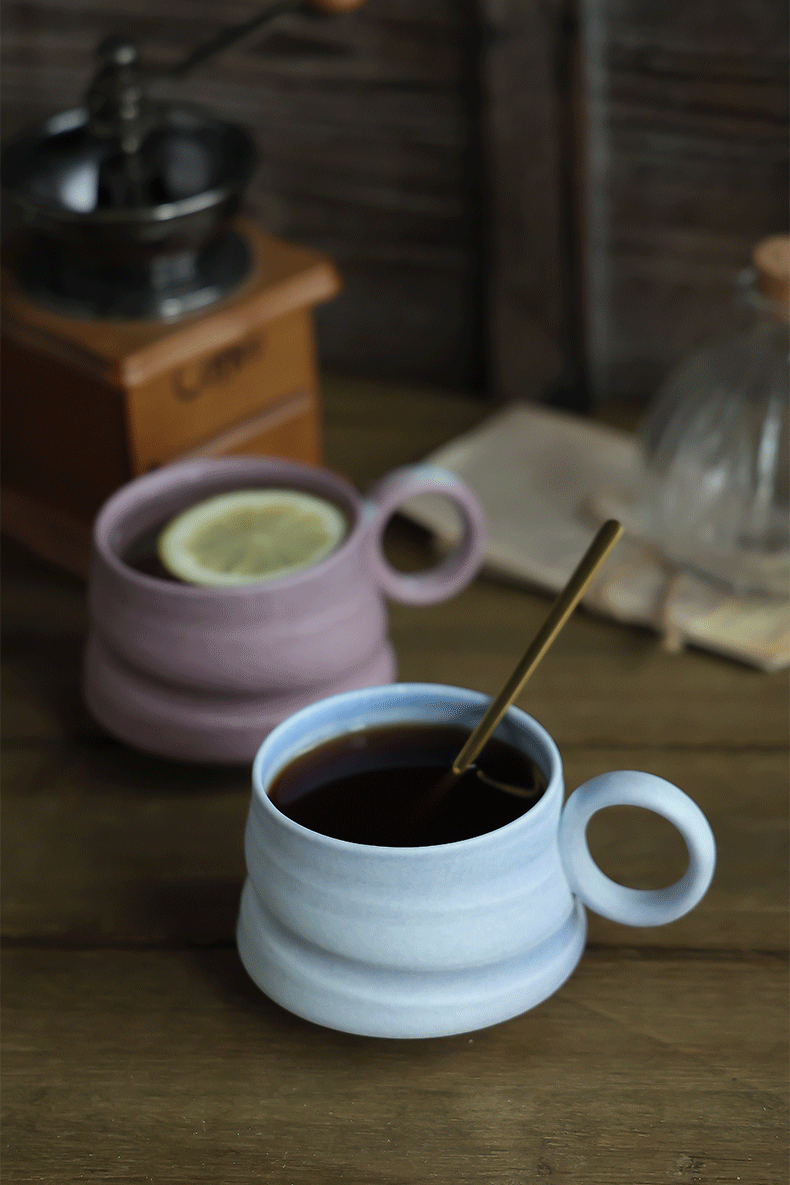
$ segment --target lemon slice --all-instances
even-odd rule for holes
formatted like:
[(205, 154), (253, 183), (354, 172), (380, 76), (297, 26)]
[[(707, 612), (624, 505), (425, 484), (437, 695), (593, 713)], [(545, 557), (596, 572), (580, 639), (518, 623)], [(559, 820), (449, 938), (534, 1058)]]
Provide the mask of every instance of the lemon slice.
[(303, 492), (289, 489), (250, 489), (219, 495), (194, 505), (170, 521), (159, 536), (157, 550), (161, 562), (170, 573), (185, 582), (205, 586), (230, 586), (265, 581), (293, 573), (316, 563), (337, 547), (346, 534), (346, 520), (338, 508), (331, 503)]

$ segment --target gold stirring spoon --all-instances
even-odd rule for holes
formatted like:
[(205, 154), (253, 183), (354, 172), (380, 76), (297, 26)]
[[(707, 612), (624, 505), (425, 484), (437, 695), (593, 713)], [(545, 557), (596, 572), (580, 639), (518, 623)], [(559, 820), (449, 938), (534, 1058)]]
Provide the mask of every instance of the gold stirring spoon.
[[(594, 577), (623, 533), (623, 526), (615, 520), (608, 520), (600, 528), (551, 608), (543, 624), (514, 670), (469, 737), (450, 768), (433, 789), (425, 803), (425, 812), (432, 813), (453, 786), (473, 764), (506, 712), (518, 695), (562, 629)], [(497, 782), (475, 766), (474, 772), (486, 785), (525, 798), (534, 797), (537, 791)]]

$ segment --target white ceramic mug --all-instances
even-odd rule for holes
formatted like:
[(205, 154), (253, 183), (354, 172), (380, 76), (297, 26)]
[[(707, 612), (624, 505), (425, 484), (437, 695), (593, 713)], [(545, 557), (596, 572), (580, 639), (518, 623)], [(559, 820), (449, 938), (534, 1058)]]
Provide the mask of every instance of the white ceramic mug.
[[(490, 700), (479, 693), (442, 685), (395, 684), (334, 695), (296, 713), (273, 730), (256, 755), (245, 843), (248, 876), (243, 890), (237, 932), (238, 949), (248, 973), (266, 994), (293, 1013), (331, 1028), (366, 1035), (404, 1038), (431, 1037), (477, 1030), (520, 1014), (551, 995), (574, 970), (586, 941), (585, 905), (611, 920), (638, 926), (662, 925), (690, 911), (706, 893), (715, 868), (715, 842), (707, 820), (694, 802), (674, 785), (648, 773), (621, 771), (594, 778), (575, 791), (564, 806), (563, 765), (555, 742), (538, 723), (519, 709), (510, 708), (495, 734), (528, 754), (544, 773), (548, 789), (531, 809), (506, 826), (460, 842), (421, 847), (376, 847), (334, 839), (308, 829), (282, 814), (266, 794), (278, 774), (298, 756), (335, 737), (360, 729), (405, 722), (439, 722), (474, 727)], [(656, 890), (634, 890), (612, 882), (592, 861), (585, 837), (587, 822), (600, 808), (623, 804), (645, 807), (673, 822), (684, 838), (689, 854), (688, 870), (675, 885)]]

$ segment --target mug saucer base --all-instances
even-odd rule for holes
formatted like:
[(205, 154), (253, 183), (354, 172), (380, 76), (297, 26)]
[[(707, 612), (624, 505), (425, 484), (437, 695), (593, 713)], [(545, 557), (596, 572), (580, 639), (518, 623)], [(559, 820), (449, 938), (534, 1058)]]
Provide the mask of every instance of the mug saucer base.
[(428, 1038), (471, 1033), (519, 1016), (549, 998), (569, 978), (582, 956), (588, 935), (585, 908), (575, 899), (572, 913), (552, 935), (512, 959), (462, 971), (421, 971), (393, 970), (353, 963), (308, 944), (280, 925), (263, 907), (248, 878), (244, 886), (237, 927), (237, 946), (242, 963), (255, 984), (276, 1003), (302, 1018), (331, 1029), (363, 1036), (403, 1039)]
[(396, 661), (392, 646), (387, 640), (360, 665), (339, 673), (331, 682), (305, 687), (291, 693), (259, 695), (227, 695), (196, 692), (154, 680), (118, 659), (94, 634), (89, 637), (85, 660), (83, 696), (93, 718), (112, 735), (135, 748), (172, 759), (210, 763), (250, 764), (268, 733), (291, 714), (316, 701), (339, 692), (392, 683), (396, 676)]

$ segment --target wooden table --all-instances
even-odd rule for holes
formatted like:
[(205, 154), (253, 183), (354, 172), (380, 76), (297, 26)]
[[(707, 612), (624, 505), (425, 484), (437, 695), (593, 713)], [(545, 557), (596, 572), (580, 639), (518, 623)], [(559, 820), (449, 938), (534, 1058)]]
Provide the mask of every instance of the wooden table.
[[(787, 1181), (787, 689), (784, 675), (769, 676), (701, 653), (665, 654), (652, 634), (577, 613), (520, 700), (554, 734), (564, 755), (569, 788), (611, 767), (647, 769), (682, 785), (709, 815), (719, 846), (719, 866), (709, 895), (690, 916), (660, 929), (634, 931), (591, 916), (588, 952), (570, 981), (534, 1012), (471, 1036), (400, 1042), (347, 1036), (300, 1021), (266, 999), (243, 973), (232, 938), (244, 867), (242, 836), (249, 795), (248, 770), (191, 767), (143, 756), (101, 733), (79, 698), (79, 668), (86, 627), (85, 586), (10, 544), (5, 549), (3, 920), (4, 936), (3, 1181), (270, 1182), (279, 1185), (397, 1185), (426, 1182), (519, 1185), (542, 1180), (600, 1185), (741, 1181), (755, 1185)], [(403, 677), (494, 691), (547, 611), (546, 598), (482, 579), (449, 604), (423, 610), (392, 606), (391, 627)], [(327, 457), (363, 486), (394, 463), (413, 460), (478, 420), (485, 410), (468, 399), (334, 382), (326, 391)], [(591, 842), (606, 871), (644, 888), (674, 879), (683, 866), (681, 840), (661, 820), (624, 808), (595, 818)], [(415, 531), (395, 529), (391, 546), (405, 563), (425, 562), (425, 547)]]

